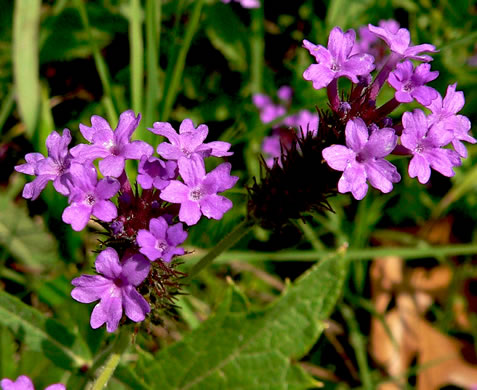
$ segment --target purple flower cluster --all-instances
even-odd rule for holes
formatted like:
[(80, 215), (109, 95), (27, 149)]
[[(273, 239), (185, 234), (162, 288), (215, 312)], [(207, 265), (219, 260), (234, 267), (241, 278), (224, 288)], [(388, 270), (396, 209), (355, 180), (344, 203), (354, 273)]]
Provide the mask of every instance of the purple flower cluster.
[[(261, 121), (265, 124), (272, 122), (282, 117), (282, 118), (273, 128), (271, 136), (265, 137), (262, 146), (262, 150), (266, 156), (265, 159), (267, 166), (271, 167), (276, 160), (278, 164), (281, 164), (281, 157), (283, 146), (285, 150), (290, 148), (295, 134), (302, 138), (308, 134), (316, 135), (319, 123), (319, 117), (317, 113), (313, 113), (304, 109), (295, 114), (288, 114), (292, 101), (293, 90), (288, 86), (283, 86), (278, 89), (277, 94), (279, 103), (274, 103), (272, 99), (268, 96), (263, 94), (257, 94), (253, 95), (253, 103), (259, 109)], [(297, 134), (294, 129), (299, 129)]]
[[(30, 378), (24, 375), (20, 375), (15, 381), (7, 378), (2, 379), (0, 383), (2, 390), (35, 390), (34, 385)], [(64, 390), (67, 388), (62, 384), (53, 384), (48, 386), (43, 390)]]
[[(143, 321), (151, 309), (148, 302), (136, 289), (150, 274), (153, 262), (168, 264), (176, 257), (185, 254), (184, 249), (179, 247), (187, 238), (182, 222), (190, 226), (196, 224), (202, 216), (219, 220), (232, 206), (232, 201), (219, 194), (233, 187), (239, 178), (230, 175), (231, 163), (222, 163), (210, 172), (206, 173), (204, 159), (210, 156), (225, 157), (232, 155), (229, 143), (220, 141), (204, 143), (209, 131), (207, 125), (201, 125), (196, 128), (190, 119), (186, 119), (181, 123), (178, 134), (169, 123), (156, 122), (150, 131), (166, 138), (169, 142), (160, 142), (156, 149), (160, 157), (153, 156), (154, 148), (143, 141), (132, 141), (132, 136), (142, 117), (129, 110), (120, 115), (118, 126), (113, 130), (105, 119), (95, 115), (91, 119), (91, 126), (80, 125), (81, 134), (89, 142), (67, 149), (72, 139), (69, 130), (65, 129), (62, 136), (53, 131), (47, 138), (48, 157), (34, 152), (26, 155), (26, 163), (16, 167), (17, 171), (36, 176), (33, 181), (25, 185), (23, 197), (36, 199), (49, 181), (53, 181), (56, 191), (68, 197), (68, 204), (61, 218), (76, 231), (84, 229), (92, 216), (105, 228), (110, 238), (111, 246), (100, 253), (96, 260), (97, 275), (83, 275), (73, 280), (74, 289), (71, 294), (74, 299), (83, 303), (89, 303), (99, 300), (92, 313), (91, 326), (96, 329), (106, 323), (106, 331), (113, 332), (117, 327), (124, 312), (129, 319), (135, 322)], [(132, 188), (125, 170), (126, 160), (139, 160), (136, 192)]]
[[(385, 193), (389, 192), (401, 178), (395, 166), (384, 158), (392, 153), (411, 156), (408, 171), (411, 178), (417, 177), (420, 183), (428, 183), (431, 173), (431, 168), (449, 177), (454, 175), (453, 167), (461, 165), (461, 158), (468, 156), (464, 142), (477, 143), (476, 139), (469, 135), (471, 125), (467, 117), (457, 114), (463, 107), (465, 100), (462, 92), (456, 92), (456, 84), (450, 85), (444, 98), (433, 88), (425, 84), (436, 79), (439, 73), (431, 70), (432, 57), (423, 52), (436, 53), (435, 47), (429, 44), (412, 46), (409, 32), (394, 21), (381, 21), (378, 26), (369, 25), (360, 29), (361, 40), (357, 42), (354, 30), (342, 31), (338, 26), (331, 30), (327, 47), (315, 45), (304, 39), (303, 45), (317, 61), (304, 71), (303, 78), (312, 82), (315, 89), (327, 88), (332, 114), (344, 125), (343, 144), (334, 144), (323, 149), (323, 158), (332, 169), (344, 172), (337, 184), (339, 193), (351, 192), (356, 199), (362, 199), (368, 191), (368, 183)], [(428, 116), (420, 109), (404, 113), (400, 121), (393, 121), (389, 116), (401, 103), (417, 102), (431, 112)], [(376, 106), (377, 96), (386, 82), (395, 90), (394, 97), (380, 107)], [(349, 95), (339, 92), (338, 81), (342, 77), (346, 77), (353, 83)], [(378, 70), (374, 80), (371, 74), (377, 63)], [(424, 62), (415, 66), (411, 60)]]

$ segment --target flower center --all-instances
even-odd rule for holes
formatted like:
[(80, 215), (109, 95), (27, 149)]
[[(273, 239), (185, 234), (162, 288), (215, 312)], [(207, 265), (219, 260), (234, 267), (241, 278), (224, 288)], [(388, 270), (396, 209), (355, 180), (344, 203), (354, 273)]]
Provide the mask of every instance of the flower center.
[(418, 153), (422, 153), (424, 149), (424, 147), (420, 144), (418, 144), (414, 150), (414, 152)]
[(356, 161), (359, 163), (363, 163), (366, 159), (364, 155), (360, 153), (359, 152), (356, 156)]
[(201, 188), (199, 187), (197, 188), (196, 188), (191, 191), (190, 190), (189, 197), (190, 199), (195, 201), (199, 201), (205, 194)]
[(155, 245), (155, 249), (156, 249), (162, 252), (163, 254), (165, 250), (166, 250), (168, 246), (166, 242), (162, 240), (157, 240)]
[(414, 88), (414, 86), (412, 82), (409, 82), (403, 86), (403, 90), (406, 92), (412, 92)]
[(183, 148), (182, 146), (181, 151), (186, 157), (190, 157), (192, 153), (191, 151), (184, 147)]
[(337, 72), (341, 69), (340, 65), (337, 64), (333, 62), (331, 65), (330, 69), (335, 72)]
[(119, 288), (123, 287), (125, 285), (124, 281), (120, 278), (118, 277), (113, 280), (113, 283)]
[(85, 201), (86, 203), (91, 206), (95, 204), (96, 200), (95, 196), (93, 196), (95, 195), (90, 193), (86, 195)]

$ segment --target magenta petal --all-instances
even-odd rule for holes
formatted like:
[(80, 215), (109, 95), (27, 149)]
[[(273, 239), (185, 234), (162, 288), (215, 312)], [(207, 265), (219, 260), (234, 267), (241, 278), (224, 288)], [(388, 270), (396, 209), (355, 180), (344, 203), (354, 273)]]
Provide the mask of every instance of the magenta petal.
[(157, 146), (157, 153), (162, 157), (165, 159), (170, 160), (178, 160), (179, 158), (184, 156), (179, 147), (165, 142), (161, 143)]
[(419, 154), (415, 154), (411, 160), (409, 164), (408, 173), (411, 178), (417, 177), (419, 182), (422, 184), (426, 184), (429, 180), (431, 174), (431, 170), (429, 164), (425, 158)]
[(367, 126), (361, 118), (356, 118), (348, 121), (346, 125), (345, 131), (346, 139), (346, 145), (356, 153), (360, 152), (368, 140), (369, 134)]
[(322, 155), (329, 166), (334, 169), (340, 171), (344, 171), (347, 166), (350, 162), (355, 160), (356, 153), (346, 147), (342, 145), (333, 145), (322, 150)]
[(174, 203), (181, 203), (187, 201), (189, 193), (189, 188), (180, 181), (175, 180), (170, 182), (170, 183), (166, 188), (162, 190), (160, 194), (160, 198), (169, 202)]
[(109, 199), (113, 197), (119, 190), (120, 186), (119, 182), (115, 179), (110, 177), (106, 177), (108, 178), (101, 179), (98, 183), (96, 187), (95, 193), (99, 199)]
[(336, 59), (339, 64), (343, 64), (345, 62), (351, 51), (355, 41), (355, 31), (351, 29), (346, 31), (344, 34), (340, 27), (334, 27), (330, 32), (328, 42), (328, 49), (332, 56)]
[(100, 302), (94, 308), (90, 320), (90, 324), (93, 329), (99, 328), (101, 326), (106, 323), (108, 332), (114, 332), (116, 329), (122, 316), (122, 304), (120, 296), (103, 296)]
[(181, 223), (177, 223), (177, 224), (170, 226), (167, 232), (167, 240), (171, 245), (176, 246), (183, 243), (186, 239), (188, 235), (186, 231), (183, 230), (183, 226)]
[(180, 139), (178, 134), (177, 133), (170, 124), (171, 123), (163, 122), (156, 122), (153, 124), (153, 128), (149, 128), (147, 129), (154, 133), (165, 137), (174, 145), (178, 146), (180, 143)]
[(47, 184), (51, 179), (51, 176), (47, 175), (43, 175), (36, 177), (32, 182), (25, 184), (22, 194), (22, 195), (25, 199), (29, 199), (33, 200), (37, 199), (40, 194)]
[[(445, 176), (450, 177), (454, 176), (453, 166), (460, 165), (460, 160), (458, 157), (456, 152), (451, 150), (445, 149), (434, 148), (425, 151), (425, 157), (429, 163), (432, 168), (440, 173)], [(457, 162), (457, 164), (454, 163)]]
[(163, 217), (158, 217), (160, 218), (154, 218), (150, 220), (149, 226), (149, 230), (155, 237), (160, 238), (164, 238), (166, 237), (166, 233), (169, 225)]
[(145, 142), (137, 140), (132, 142), (125, 145), (122, 154), (127, 159), (133, 159), (140, 160), (142, 156), (147, 156), (148, 158), (153, 154), (154, 150), (152, 146)]
[(215, 219), (220, 220), (225, 212), (232, 208), (233, 204), (230, 200), (222, 196), (216, 195), (210, 195), (200, 200), (200, 205), (201, 211), (206, 217)]
[(384, 128), (375, 131), (371, 134), (367, 143), (364, 148), (367, 154), (374, 157), (378, 158), (382, 158), (388, 155), (393, 151), (397, 144), (397, 137), (395, 133), (394, 129), (388, 128)]
[(210, 142), (203, 145), (204, 147), (212, 150), (211, 155), (217, 157), (222, 157), (229, 156), (233, 155), (233, 152), (229, 152), (231, 145), (230, 143), (222, 141), (212, 141), (214, 142)]
[(123, 156), (119, 155), (119, 156), (110, 155), (105, 158), (99, 162), (99, 169), (101, 173), (105, 176), (118, 177), (121, 175), (124, 170), (125, 164), (125, 160)]
[(84, 303), (90, 303), (95, 301), (101, 298), (105, 291), (110, 287), (112, 282), (104, 277), (99, 275), (83, 275), (72, 280), (72, 285), (76, 287), (71, 291), (72, 298), (79, 302)]
[(94, 205), (92, 210), (92, 214), (97, 218), (102, 221), (106, 222), (110, 222), (117, 217), (117, 209), (115, 204), (108, 200), (98, 200)]
[(388, 193), (393, 190), (393, 185), (390, 179), (400, 177), (396, 169), (392, 164), (385, 160), (381, 159), (373, 162), (365, 164), (366, 174), (369, 181), (372, 186), (380, 190), (384, 193)]
[(157, 239), (152, 233), (147, 230), (141, 228), (138, 232), (136, 239), (137, 244), (141, 247), (154, 247), (156, 243)]
[(66, 390), (66, 389), (65, 385), (61, 384), (53, 384), (48, 386), (43, 390)]
[(120, 277), (121, 271), (122, 270), (117, 252), (112, 248), (109, 247), (100, 253), (96, 259), (95, 263), (95, 267), (98, 272), (104, 275), (108, 278), (112, 280), (116, 278)]
[(213, 170), (207, 174), (203, 182), (202, 186), (207, 189), (208, 194), (226, 191), (234, 186), (238, 180), (237, 176), (230, 176), (231, 167), (231, 163), (222, 163)]
[(150, 312), (150, 307), (148, 303), (131, 285), (123, 289), (123, 304), (126, 316), (130, 319), (135, 322), (139, 322), (145, 319), (146, 314)]
[(190, 226), (195, 224), (199, 221), (201, 214), (200, 208), (197, 202), (190, 201), (186, 201), (181, 204), (181, 207), (179, 213), (179, 220), (185, 223)]
[(185, 183), (189, 187), (194, 187), (198, 185), (202, 180), (205, 176), (206, 172), (204, 162), (202, 157), (197, 155), (192, 155), (190, 159), (184, 158), (179, 159), (178, 164), (179, 169), (179, 173)]
[(83, 204), (77, 203), (73, 203), (64, 210), (62, 215), (62, 219), (65, 223), (70, 224), (75, 231), (81, 231), (87, 224), (90, 218), (91, 212), (91, 206), (87, 206)]
[(76, 161), (80, 162), (87, 161), (92, 161), (98, 158), (105, 158), (110, 154), (108, 150), (102, 147), (95, 145), (79, 144), (70, 149), (70, 153), (74, 156)]
[(313, 82), (313, 87), (317, 90), (328, 86), (330, 82), (334, 79), (336, 74), (328, 67), (324, 65), (318, 64), (312, 64), (304, 71), (303, 75), (304, 79)]
[(114, 137), (117, 145), (124, 145), (128, 143), (134, 131), (137, 127), (141, 119), (141, 115), (136, 116), (133, 110), (127, 110), (120, 115), (119, 121), (117, 127), (114, 132)]
[(128, 283), (134, 286), (138, 286), (140, 284), (145, 280), (149, 273), (150, 269), (150, 262), (140, 254), (136, 254), (123, 261), (122, 268), (122, 276), (126, 279)]
[(2, 379), (0, 383), (0, 386), (1, 384), (3, 390), (35, 390), (32, 382), (30, 378), (24, 375), (20, 375), (15, 381), (13, 381), (7, 378)]

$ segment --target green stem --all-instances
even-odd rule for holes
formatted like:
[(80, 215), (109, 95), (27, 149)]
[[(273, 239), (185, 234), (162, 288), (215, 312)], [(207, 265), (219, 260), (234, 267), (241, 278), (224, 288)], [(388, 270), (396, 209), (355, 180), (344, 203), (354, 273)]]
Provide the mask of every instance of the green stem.
[(184, 281), (189, 281), (194, 277), (203, 269), (212, 263), (217, 257), (235, 244), (253, 228), (254, 224), (251, 220), (246, 219), (239, 224), (227, 235), (212, 249), (195, 264), (190, 271)]
[(122, 354), (125, 352), (129, 345), (131, 337), (131, 334), (128, 326), (123, 326), (120, 330), (119, 334), (112, 349), (111, 354), (104, 365), (101, 369), (100, 374), (90, 388), (90, 390), (102, 390), (106, 386), (108, 382), (111, 378), (120, 361)]
[(162, 0), (147, 0), (146, 5), (146, 61), (147, 73), (146, 96), (144, 120), (144, 125), (141, 129), (143, 133), (140, 135), (140, 139), (147, 141), (152, 143), (155, 135), (146, 129), (147, 126), (152, 127), (154, 114), (157, 109), (157, 104), (159, 100), (159, 73), (158, 68), (160, 48), (160, 35)]
[(3, 100), (0, 110), (0, 135), (2, 129), (12, 110), (14, 102), (14, 88), (15, 87), (11, 86), (8, 93)]
[[(477, 254), (477, 244), (454, 244), (454, 245), (419, 247), (377, 247), (358, 249), (349, 249), (346, 251), (345, 258), (355, 261), (367, 261), (372, 260), (378, 257), (391, 256), (398, 256), (405, 260), (416, 259), (439, 256), (443, 257), (448, 256), (459, 256)], [(307, 261), (314, 262), (329, 256), (333, 256), (335, 250), (308, 250), (304, 251), (294, 250), (288, 250), (276, 252), (229, 251), (220, 255), (218, 262), (225, 263), (232, 260), (252, 262), (257, 261)], [(190, 255), (192, 262), (194, 255)]]
[(167, 94), (165, 98), (161, 115), (161, 121), (167, 121), (169, 117), (178, 92), (179, 83), (182, 78), (186, 57), (188, 52), (194, 35), (198, 26), (201, 14), (201, 10), (205, 0), (196, 0), (188, 23), (183, 42), (181, 43), (179, 52), (176, 60), (175, 61), (171, 79), (167, 90)]
[(374, 389), (367, 359), (366, 345), (353, 312), (349, 306), (343, 304), (341, 308), (341, 312), (348, 326), (350, 333), (350, 341), (352, 345), (356, 355), (356, 359), (358, 364), (360, 376), (363, 384), (363, 389), (371, 390)]
[(252, 93), (260, 93), (262, 92), (264, 60), (264, 10), (262, 6), (251, 11), (251, 16), (252, 20), (251, 25), (252, 36), (250, 44), (251, 46), (251, 89)]
[(83, 25), (87, 33), (90, 46), (93, 52), (93, 55), (96, 66), (102, 85), (104, 92), (103, 104), (109, 120), (110, 122), (117, 123), (118, 119), (117, 113), (114, 105), (109, 72), (106, 64), (100, 53), (99, 49), (93, 36), (91, 30), (85, 5), (83, 0), (75, 0), (76, 7), (78, 10)]
[(143, 45), (141, 11), (141, 7), (140, 0), (130, 0), (129, 21), (129, 30), (130, 52), (130, 61), (131, 67), (130, 71), (131, 85), (132, 107), (135, 112), (142, 112), (142, 98), (144, 74)]

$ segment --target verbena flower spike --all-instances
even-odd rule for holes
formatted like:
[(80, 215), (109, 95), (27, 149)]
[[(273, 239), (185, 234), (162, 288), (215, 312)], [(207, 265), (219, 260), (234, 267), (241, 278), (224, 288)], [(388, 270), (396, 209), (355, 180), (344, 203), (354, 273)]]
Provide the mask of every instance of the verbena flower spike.
[[(209, 131), (206, 125), (195, 127), (190, 119), (183, 120), (178, 135), (169, 123), (156, 122), (151, 131), (168, 139), (171, 143), (161, 142), (156, 149), (163, 159), (153, 156), (154, 147), (142, 141), (130, 141), (142, 117), (129, 110), (122, 113), (114, 132), (106, 120), (98, 116), (91, 117), (91, 127), (80, 125), (80, 132), (90, 144), (81, 144), (67, 150), (72, 137), (66, 128), (61, 136), (54, 131), (47, 139), (48, 158), (36, 152), (26, 156), (27, 162), (16, 167), (17, 171), (37, 176), (34, 181), (25, 186), (24, 197), (36, 199), (51, 179), (57, 191), (68, 197), (69, 204), (63, 212), (63, 221), (77, 231), (84, 229), (92, 217), (103, 227), (107, 239), (101, 242), (106, 247), (96, 258), (96, 275), (83, 275), (73, 280), (72, 298), (84, 304), (99, 300), (92, 313), (90, 324), (95, 329), (105, 324), (108, 332), (116, 331), (124, 315), (133, 322), (142, 322), (152, 310), (163, 309), (168, 310), (174, 302), (174, 296), (180, 292), (182, 273), (176, 270), (178, 257), (186, 253), (180, 246), (188, 236), (179, 220), (193, 226), (203, 216), (219, 220), (232, 206), (232, 202), (218, 193), (233, 187), (239, 178), (230, 175), (231, 165), (224, 162), (207, 174), (203, 160), (209, 156), (222, 157), (231, 156), (230, 143), (219, 141), (203, 143)], [(125, 171), (125, 161), (129, 159), (139, 160), (137, 185), (132, 186)], [(100, 177), (93, 162), (98, 160)]]
[[(461, 165), (461, 158), (468, 155), (464, 142), (477, 143), (476, 139), (469, 135), (470, 121), (465, 116), (456, 114), (462, 109), (465, 100), (462, 92), (456, 92), (456, 84), (449, 85), (444, 100), (435, 88), (425, 85), (436, 79), (440, 73), (430, 70), (431, 56), (423, 53), (437, 53), (435, 47), (429, 44), (412, 46), (409, 32), (394, 21), (382, 21), (379, 26), (368, 25), (360, 30), (361, 41), (356, 42), (354, 30), (342, 31), (338, 26), (331, 30), (327, 48), (304, 40), (303, 45), (317, 61), (303, 72), (304, 79), (312, 82), (315, 89), (327, 88), (330, 110), (318, 109), (319, 119), (317, 131), (300, 138), (297, 132), (282, 132), (286, 137), (275, 135), (264, 140), (264, 149), (270, 154), (275, 153), (273, 161), (266, 160), (267, 167), (260, 183), (256, 182), (250, 187), (249, 216), (266, 227), (282, 226), (291, 218), (303, 217), (303, 213), (314, 208), (331, 209), (326, 199), (337, 192), (344, 193), (349, 192), (358, 200), (363, 199), (368, 191), (368, 184), (385, 193), (391, 192), (394, 186), (401, 178), (396, 167), (385, 159), (392, 154), (410, 157), (408, 175), (423, 184), (428, 183), (432, 169), (446, 176), (454, 176), (453, 167)], [(432, 112), (428, 116), (420, 109), (405, 113), (400, 117), (391, 118), (391, 114), (399, 105), (415, 101)], [(395, 91), (394, 97), (379, 107), (376, 103), (378, 95), (387, 82)], [(340, 91), (338, 82), (343, 76), (351, 81), (350, 91)], [(380, 53), (379, 66), (374, 77), (372, 73), (376, 62), (372, 54)], [(425, 62), (415, 66), (410, 60)], [(379, 53), (374, 49), (382, 41)], [(387, 56), (384, 49), (383, 44), (387, 45)], [(264, 110), (264, 103), (259, 108)]]

